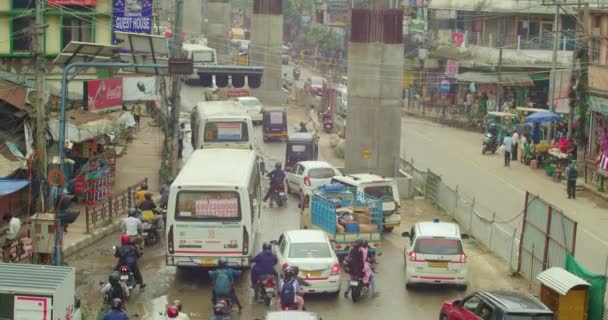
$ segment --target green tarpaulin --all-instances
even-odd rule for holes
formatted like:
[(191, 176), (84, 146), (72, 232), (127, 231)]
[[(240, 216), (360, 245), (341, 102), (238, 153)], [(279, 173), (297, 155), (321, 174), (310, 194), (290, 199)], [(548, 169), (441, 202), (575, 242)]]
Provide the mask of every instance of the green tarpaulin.
[(565, 269), (569, 272), (581, 278), (591, 284), (589, 292), (588, 311), (588, 320), (601, 320), (603, 316), (603, 304), (606, 287), (606, 276), (596, 274), (587, 270), (578, 263), (572, 255), (567, 254)]

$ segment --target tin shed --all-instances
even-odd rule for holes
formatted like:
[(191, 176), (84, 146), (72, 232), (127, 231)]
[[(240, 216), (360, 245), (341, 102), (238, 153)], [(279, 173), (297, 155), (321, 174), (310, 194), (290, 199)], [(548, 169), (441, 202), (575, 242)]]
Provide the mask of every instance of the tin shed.
[(537, 280), (541, 283), (540, 300), (550, 309), (555, 313), (556, 319), (569, 320), (583, 320), (587, 319), (587, 310), (588, 306), (587, 302), (590, 284), (584, 280), (570, 273), (563, 268), (553, 267), (544, 271), (537, 276)]

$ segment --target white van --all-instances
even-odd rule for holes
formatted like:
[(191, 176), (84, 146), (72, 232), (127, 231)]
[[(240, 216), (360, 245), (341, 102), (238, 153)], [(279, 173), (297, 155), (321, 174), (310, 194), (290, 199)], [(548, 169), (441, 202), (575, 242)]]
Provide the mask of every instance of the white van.
[(193, 74), (185, 76), (185, 81), (188, 82), (188, 80), (199, 80), (198, 68), (205, 65), (218, 65), (216, 50), (201, 44), (189, 43), (185, 43), (182, 45), (182, 49), (186, 58), (193, 60), (194, 70)]
[(209, 149), (194, 151), (189, 160), (171, 185), (167, 213), (167, 266), (191, 266), (214, 267), (219, 257), (225, 257), (231, 265), (243, 267), (249, 266), (249, 258), (252, 253), (260, 215), (261, 201), (260, 172), (254, 151), (233, 149)]
[(462, 240), (467, 237), (461, 234), (459, 226), (453, 223), (440, 222), (436, 219), (431, 222), (420, 222), (415, 224), (409, 232), (405, 232), (401, 235), (408, 238), (407, 246), (404, 251), (406, 282), (406, 288), (410, 289), (413, 284), (445, 284), (456, 285), (465, 291), (467, 287), (467, 271), (468, 263)]
[(368, 194), (383, 201), (383, 213), (384, 211), (383, 226), (385, 231), (392, 231), (394, 227), (399, 226), (401, 222), (400, 207), (400, 199), (399, 192), (396, 181), (391, 178), (387, 178), (374, 174), (366, 174), (354, 174), (343, 176), (337, 176), (333, 177), (331, 183), (339, 183), (356, 189), (357, 191)]
[(248, 149), (253, 150), (254, 145), (253, 124), (252, 119), (242, 107), (236, 101), (206, 101), (204, 102), (199, 102), (197, 106), (192, 112), (191, 118), (192, 136), (192, 144), (195, 149), (218, 148), (227, 148)]

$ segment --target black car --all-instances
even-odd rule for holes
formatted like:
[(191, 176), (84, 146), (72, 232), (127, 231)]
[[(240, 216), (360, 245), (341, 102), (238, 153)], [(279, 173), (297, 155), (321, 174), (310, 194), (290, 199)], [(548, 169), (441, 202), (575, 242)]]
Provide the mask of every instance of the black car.
[(462, 299), (451, 300), (444, 302), (441, 308), (439, 320), (475, 320), (479, 319), (486, 320), (554, 320), (555, 317), (553, 312), (537, 299), (528, 295), (515, 292), (501, 291), (481, 291), (472, 294)]

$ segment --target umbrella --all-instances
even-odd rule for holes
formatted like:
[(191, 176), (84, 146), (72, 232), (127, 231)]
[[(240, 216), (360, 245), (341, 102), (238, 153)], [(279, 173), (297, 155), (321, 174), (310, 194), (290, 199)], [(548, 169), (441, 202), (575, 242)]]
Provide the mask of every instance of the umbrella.
[(560, 116), (552, 112), (546, 111), (542, 111), (540, 112), (536, 112), (530, 115), (526, 116), (525, 121), (525, 123), (536, 123), (553, 122), (561, 120)]

